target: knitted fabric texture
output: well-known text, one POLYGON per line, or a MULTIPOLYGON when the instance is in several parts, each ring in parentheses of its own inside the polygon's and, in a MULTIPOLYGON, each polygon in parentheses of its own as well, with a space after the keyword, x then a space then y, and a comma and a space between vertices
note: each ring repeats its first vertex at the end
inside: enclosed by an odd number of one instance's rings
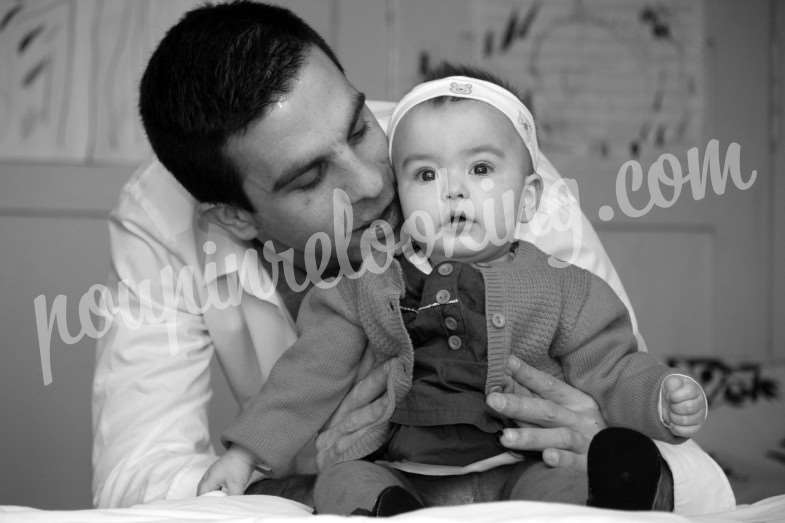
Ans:
MULTIPOLYGON (((551 266, 548 256, 530 243, 522 242, 513 260, 503 264, 477 265, 485 281, 488 369, 485 392, 503 391, 506 381, 505 368, 509 354, 586 392, 597 401, 609 426, 629 427, 666 442, 677 440, 659 419, 658 406, 661 381, 672 371, 648 353, 638 351, 626 308, 605 281, 576 266, 551 266)), ((395 261, 384 274, 367 273, 355 280, 344 278, 331 289, 313 288, 305 298, 298 319, 299 340, 278 360, 263 388, 222 436, 225 443, 238 444, 250 450, 273 477, 289 473, 294 457, 323 427, 357 379, 361 360, 371 357, 374 366, 389 362, 386 409, 374 423, 351 435, 340 448, 322 449, 319 468, 366 456, 386 443, 396 403, 411 387, 414 352, 401 315, 400 301, 405 289, 400 265, 395 261)))

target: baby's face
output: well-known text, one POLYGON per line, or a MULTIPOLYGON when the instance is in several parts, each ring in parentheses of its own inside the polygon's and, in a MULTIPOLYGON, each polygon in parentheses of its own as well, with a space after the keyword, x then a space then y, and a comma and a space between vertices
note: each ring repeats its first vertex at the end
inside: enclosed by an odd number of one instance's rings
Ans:
POLYGON ((499 111, 486 103, 469 99, 456 102, 450 100, 437 106, 425 101, 406 114, 397 127, 391 152, 406 229, 426 251, 432 246, 431 258, 456 260, 466 262, 490 261, 507 253, 515 232, 522 193, 529 190, 526 181, 532 170, 531 159, 520 137, 509 120, 499 111))

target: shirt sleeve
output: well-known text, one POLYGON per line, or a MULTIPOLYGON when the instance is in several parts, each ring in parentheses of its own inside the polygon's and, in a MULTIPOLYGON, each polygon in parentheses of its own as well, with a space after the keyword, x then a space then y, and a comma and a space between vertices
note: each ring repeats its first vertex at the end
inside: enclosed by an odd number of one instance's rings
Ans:
POLYGON ((591 276, 585 300, 578 309, 574 320, 569 319, 564 322, 566 333, 555 345, 554 354, 561 361, 567 382, 592 396, 597 402, 609 426, 630 427, 652 438, 670 442, 684 441, 675 436, 662 424, 659 407, 662 381, 673 371, 650 354, 638 351, 626 309, 610 287, 598 278, 591 276))
POLYGON ((316 434, 328 420, 355 382, 360 362, 367 344, 367 339, 357 319, 354 300, 346 300, 337 286, 329 289, 313 288, 304 299, 298 315, 297 325, 300 337, 277 361, 262 389, 251 401, 240 416, 222 435, 225 442, 242 446, 254 454, 265 473, 278 478, 291 471, 293 458, 316 434))
POLYGON ((198 480, 215 459, 209 438, 207 406, 210 395, 209 366, 213 348, 201 315, 166 297, 168 267, 176 273, 182 266, 151 230, 146 230, 135 221, 114 213, 109 221, 112 261, 109 286, 114 315, 107 333, 99 339, 93 386, 93 502, 96 507, 120 507, 162 499, 174 499, 195 496, 198 480))
POLYGON ((638 331, 637 320, 629 298, 615 269, 590 222, 583 213, 570 181, 562 177, 546 156, 541 154, 538 171, 543 181, 543 191, 537 213, 528 225, 519 229, 517 237, 532 243, 554 258, 585 269, 603 280, 611 287, 628 311, 632 328, 638 343, 638 350, 646 351, 645 343, 638 331))

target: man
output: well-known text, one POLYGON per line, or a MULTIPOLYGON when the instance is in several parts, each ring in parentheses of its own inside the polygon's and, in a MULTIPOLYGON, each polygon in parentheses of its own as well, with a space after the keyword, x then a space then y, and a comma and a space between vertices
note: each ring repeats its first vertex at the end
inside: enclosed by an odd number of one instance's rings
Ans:
MULTIPOLYGON (((199 8, 187 14, 166 36, 151 58, 141 83, 140 110, 148 136, 159 161, 141 170, 126 184, 111 218, 112 279, 122 306, 107 335, 99 341, 94 387, 94 504, 103 507, 194 496, 199 479, 215 458, 210 443, 205 409, 210 395, 209 362, 215 352, 240 405, 257 392, 278 356, 296 339, 293 321, 303 294, 286 283, 305 281, 313 237, 328 238, 337 249, 334 216, 353 217, 345 249, 350 264, 362 262, 361 239, 378 217, 395 226, 399 220, 382 124, 391 104, 372 105, 348 82, 336 57, 318 34, 287 10, 245 2, 199 8)), ((603 423, 594 400, 523 365, 511 370, 513 377, 541 397, 493 393, 488 402, 505 416, 542 427, 525 426, 506 435, 501 442, 513 450, 541 450, 548 465, 584 468, 588 443, 603 423)), ((547 252, 582 266, 606 279, 630 307, 615 271, 574 199, 546 188, 559 185, 559 177, 549 164, 542 174, 546 187, 542 208, 551 215, 566 212, 581 218, 568 229, 531 239, 547 252)), ((692 443, 661 450, 674 474, 675 510, 685 512, 728 508, 734 501, 721 470, 692 443)), ((321 453, 342 444, 344 436, 361 429, 380 405, 384 375, 377 372, 358 383, 315 444, 321 453)), ((324 277, 339 273, 340 258, 333 255, 322 268, 324 277)), ((300 469, 313 470, 313 460, 305 452, 300 469)))

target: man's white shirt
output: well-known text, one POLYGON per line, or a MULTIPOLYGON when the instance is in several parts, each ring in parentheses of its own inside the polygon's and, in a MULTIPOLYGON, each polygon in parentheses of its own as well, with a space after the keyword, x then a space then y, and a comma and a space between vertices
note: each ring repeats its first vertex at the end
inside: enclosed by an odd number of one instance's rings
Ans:
MULTIPOLYGON (((215 353, 239 405, 257 393, 277 359, 296 339, 294 322, 276 292, 267 292, 273 282, 254 256, 248 257, 250 245, 242 244, 219 227, 199 220, 195 200, 158 161, 153 161, 135 173, 122 190, 109 222, 112 265, 108 287, 117 295, 127 294, 130 298, 124 305, 130 317, 139 319, 139 308, 152 311, 139 325, 118 318, 98 343, 93 392, 93 503, 98 507, 126 506, 162 499, 176 499, 195 496, 197 483, 216 458, 208 430, 207 407, 211 395, 209 367, 215 353), (191 303, 170 300, 174 278, 187 288, 193 286, 191 303), (238 298, 231 305, 201 309, 214 295, 238 298), (263 282, 237 295, 237 282, 255 278, 263 282)), ((629 299, 593 228, 569 192, 548 190, 561 183, 561 176, 544 156, 541 176, 545 187, 538 215, 561 213, 579 217, 570 230, 552 230, 542 235, 522 234, 522 238, 535 244, 547 253, 588 270, 607 281, 629 310, 636 336, 643 345, 629 299)), ((676 511, 689 514, 730 509, 736 504, 726 478, 715 462, 692 442, 660 449, 674 472, 676 511)), ((385 129, 394 103, 369 102, 369 106, 385 129)))

